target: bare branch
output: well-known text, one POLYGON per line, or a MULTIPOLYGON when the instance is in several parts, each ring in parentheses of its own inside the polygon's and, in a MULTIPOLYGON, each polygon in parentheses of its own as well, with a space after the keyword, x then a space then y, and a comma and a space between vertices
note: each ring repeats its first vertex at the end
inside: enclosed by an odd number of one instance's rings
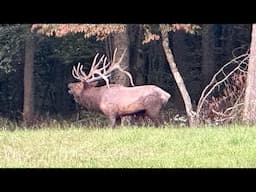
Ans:
POLYGON ((211 94, 214 89, 222 83, 226 81, 235 71, 240 70, 241 70, 240 68, 242 64, 246 64, 245 62, 249 57, 247 53, 245 54, 243 54, 233 59, 222 67, 213 77, 211 81, 205 88, 202 92, 201 96, 199 100, 197 109, 196 114, 198 118, 199 116, 199 114, 204 103, 207 97, 211 94), (242 61, 239 62, 238 66, 233 69, 232 71, 227 74, 223 73, 223 72, 226 67, 234 62, 237 62, 238 59, 242 58, 245 57, 242 61), (221 73, 225 74, 225 76, 222 80, 218 81, 217 80, 217 76, 221 73), (211 86, 211 90, 210 88, 211 86))

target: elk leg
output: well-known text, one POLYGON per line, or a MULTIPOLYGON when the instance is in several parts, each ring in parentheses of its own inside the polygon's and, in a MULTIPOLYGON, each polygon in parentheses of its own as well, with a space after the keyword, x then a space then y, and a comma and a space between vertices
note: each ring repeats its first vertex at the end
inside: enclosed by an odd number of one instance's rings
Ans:
POLYGON ((116 115, 113 115, 109 116, 110 123, 112 128, 116 126, 116 125, 120 125, 121 123, 121 117, 116 115))
POLYGON ((115 127, 116 123, 116 117, 114 116, 109 116, 110 123, 111 127, 115 127))
POLYGON ((160 122, 159 117, 160 117, 159 113, 160 115, 160 109, 161 111, 162 103, 160 99, 159 101, 159 98, 154 95, 151 95, 147 97, 144 101, 144 106, 146 106, 146 114, 153 122, 155 126, 159 126, 160 122))
POLYGON ((134 118, 136 123, 138 123, 138 125, 143 125, 145 120, 145 111, 142 113, 136 114, 134 118))
POLYGON ((121 125, 121 117, 117 116, 116 119, 116 125, 121 125))
POLYGON ((153 121, 154 126, 158 127, 160 123, 160 117, 159 112, 160 114, 160 109, 158 110, 153 110, 149 111, 151 110, 146 111, 146 115, 153 121))
POLYGON ((154 126, 158 127, 160 123, 159 116, 158 115, 156 116, 148 115, 149 117, 153 122, 154 126))

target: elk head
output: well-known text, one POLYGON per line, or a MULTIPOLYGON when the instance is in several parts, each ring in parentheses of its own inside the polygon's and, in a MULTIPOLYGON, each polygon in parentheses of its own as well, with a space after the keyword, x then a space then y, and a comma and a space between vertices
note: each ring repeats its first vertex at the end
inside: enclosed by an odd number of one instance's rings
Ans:
POLYGON ((127 75, 129 78, 132 86, 135 86, 131 75, 130 73, 121 68, 120 64, 125 54, 126 50, 125 49, 118 61, 116 61, 116 57, 117 47, 114 51, 112 62, 107 62, 107 57, 103 54, 98 61, 97 61, 99 54, 99 53, 96 54, 93 60, 89 73, 86 76, 86 74, 83 70, 83 66, 79 62, 76 68, 74 65, 72 71, 72 75, 75 79, 79 80, 79 82, 73 83, 69 83, 68 86, 69 90, 68 92, 73 95, 76 96, 80 95, 82 91, 83 90, 87 88, 96 86, 98 80, 102 79, 106 82, 106 86, 109 88, 110 87, 109 82, 109 78, 114 70, 118 70, 123 73, 127 75))

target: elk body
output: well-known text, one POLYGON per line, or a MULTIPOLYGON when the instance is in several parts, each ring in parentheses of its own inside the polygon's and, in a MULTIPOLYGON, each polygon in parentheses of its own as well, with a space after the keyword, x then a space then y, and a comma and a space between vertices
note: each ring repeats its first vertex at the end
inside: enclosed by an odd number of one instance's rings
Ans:
POLYGON ((166 92, 157 86, 153 85, 134 86, 132 79, 132 77, 128 72, 123 70, 119 65, 123 57, 125 52, 123 54, 118 62, 114 62, 116 50, 115 50, 113 58, 113 62, 106 64, 106 59, 103 55, 96 65, 97 54, 95 57, 90 71, 88 75, 85 74, 82 69, 84 67, 78 64, 77 68, 73 67, 72 73, 74 78, 79 79, 81 82, 68 83, 69 93, 73 95, 76 102, 85 107, 92 110, 100 112, 104 114, 109 118, 112 127, 121 123, 121 119, 123 116, 138 115, 143 116, 147 116, 157 125, 159 122, 159 114, 162 107, 170 98, 170 94, 166 92), (112 71, 118 69, 128 75, 133 86, 134 87, 127 87, 117 84, 109 84, 108 79, 107 79, 112 71), (98 87, 95 87, 92 82, 98 81, 99 79, 103 79, 106 81, 106 85, 98 87), (98 68, 102 63, 102 67, 100 69, 98 68))

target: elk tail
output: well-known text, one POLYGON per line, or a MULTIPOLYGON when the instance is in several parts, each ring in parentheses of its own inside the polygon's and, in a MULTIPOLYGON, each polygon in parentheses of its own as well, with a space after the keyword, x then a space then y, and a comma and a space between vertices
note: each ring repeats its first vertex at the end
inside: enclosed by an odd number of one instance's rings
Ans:
POLYGON ((170 94, 163 90, 161 90, 160 94, 161 100, 162 98, 163 103, 167 103, 169 99, 171 96, 170 94))

